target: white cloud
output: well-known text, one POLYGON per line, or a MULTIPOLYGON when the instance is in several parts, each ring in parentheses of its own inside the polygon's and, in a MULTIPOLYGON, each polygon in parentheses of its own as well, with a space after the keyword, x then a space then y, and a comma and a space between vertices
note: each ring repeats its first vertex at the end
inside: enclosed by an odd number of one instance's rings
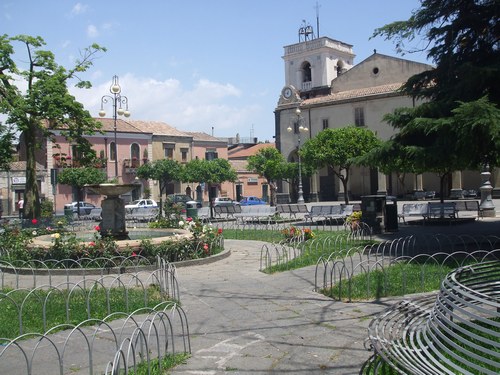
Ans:
MULTIPOLYGON (((159 121, 165 122, 182 131, 202 131, 210 134, 213 125, 216 136, 233 136, 238 132, 245 136, 250 132, 251 123, 261 116, 262 108, 241 97, 243 92, 232 84, 214 82, 207 79, 199 79, 192 88, 186 88, 178 79, 169 79, 161 81, 150 78, 138 77, 132 74, 127 74, 119 78, 122 89, 122 95, 127 96, 132 119, 159 121)), ((111 76, 108 81, 98 85, 89 90, 80 90, 74 94, 95 117, 99 111, 102 96, 110 94, 109 89, 111 82, 111 76)), ((112 107, 110 103, 104 106, 108 117, 112 117, 112 107)))
POLYGON ((73 15, 77 15, 85 13, 88 7, 88 6, 81 3, 77 3, 72 9, 71 14, 73 15))
POLYGON ((89 25, 87 28, 87 36, 91 38, 95 38, 96 37, 99 35, 99 32, 96 26, 94 25, 89 25))

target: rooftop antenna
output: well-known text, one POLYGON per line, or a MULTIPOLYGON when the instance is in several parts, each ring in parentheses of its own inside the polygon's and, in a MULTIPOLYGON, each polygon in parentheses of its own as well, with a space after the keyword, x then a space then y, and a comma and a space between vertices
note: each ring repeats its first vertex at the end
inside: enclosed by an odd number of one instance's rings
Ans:
POLYGON ((314 39, 314 32, 312 27, 308 23, 307 25, 305 20, 302 20, 302 25, 299 29, 299 43, 303 40, 303 41, 307 41, 310 39, 314 39))
POLYGON ((315 7, 316 11, 316 15, 317 33, 317 38, 321 37, 320 36, 319 16, 319 8, 322 6, 318 3, 320 2, 316 2, 316 6, 315 7))

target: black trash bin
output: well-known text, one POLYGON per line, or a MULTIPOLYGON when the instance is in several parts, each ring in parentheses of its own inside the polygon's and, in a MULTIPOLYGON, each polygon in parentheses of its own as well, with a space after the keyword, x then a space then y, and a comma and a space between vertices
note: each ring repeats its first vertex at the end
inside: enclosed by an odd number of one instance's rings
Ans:
POLYGON ((384 218, 385 214, 386 196, 384 195, 370 195, 366 196, 361 196, 362 222, 368 225, 372 228, 373 233, 381 233, 384 228, 385 222, 384 218))
POLYGON ((385 213, 385 231, 389 232, 393 232, 398 231, 398 214, 397 201, 396 197, 392 196, 386 196, 385 213))

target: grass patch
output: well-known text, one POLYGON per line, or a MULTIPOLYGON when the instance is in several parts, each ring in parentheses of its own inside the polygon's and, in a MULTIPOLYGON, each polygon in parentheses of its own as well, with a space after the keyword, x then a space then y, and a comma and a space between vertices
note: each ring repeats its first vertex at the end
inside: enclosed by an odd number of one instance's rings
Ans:
MULTIPOLYGON (((298 244, 297 249, 292 259, 278 259, 275 264, 262 271, 266 273, 272 273, 286 271, 300 268, 315 265, 320 257, 327 257, 331 255, 332 251, 336 251, 338 257, 344 256, 347 252, 353 248, 357 248, 361 249, 366 246, 375 243, 375 241, 369 240, 357 240, 347 239, 347 231, 337 231, 333 232, 327 231, 313 231, 313 236, 314 240, 309 240, 298 244), (332 245, 324 245, 323 240, 329 238, 329 244, 335 244, 335 249, 332 249, 332 245), (309 246, 312 242, 310 241, 314 241, 319 246, 309 246)), ((224 239, 251 240, 262 241, 272 243, 277 243, 286 239, 282 231, 255 229, 256 230, 248 229, 241 230, 235 229, 224 229, 224 239)))
MULTIPOLYGON (((12 339, 20 335, 20 318, 22 322, 23 333, 42 333, 49 329, 58 325, 67 323, 76 325, 90 318, 101 319, 113 312, 124 312, 129 313, 143 307, 153 307, 163 302, 168 302, 167 298, 160 293, 158 286, 152 285, 145 291, 138 288, 129 289, 115 288, 107 290, 100 288, 95 290, 89 295, 89 290, 77 290, 72 293, 70 299, 68 290, 53 291, 37 290, 31 293, 27 290, 21 289, 10 293, 8 298, 2 295, 0 299, 0 337, 12 339), (43 309, 44 301, 46 301, 45 324, 43 318, 43 309), (24 301, 22 314, 19 310, 24 301), (90 307, 87 311, 87 302, 90 307), (69 317, 65 316, 68 310, 69 317)), ((7 293, 4 289, 1 293, 7 293)))
POLYGON ((455 269, 457 265, 450 265, 446 266, 413 264, 402 263, 388 267, 383 270, 378 269, 368 273, 363 273, 353 277, 350 281, 346 280, 340 284, 336 284, 330 288, 322 289, 321 293, 327 296, 343 300, 354 300, 377 299, 385 297, 427 292, 433 291, 439 289, 441 282, 445 275, 455 269))
POLYGON ((156 375, 167 374, 166 370, 171 369, 176 366, 184 363, 191 355, 187 353, 180 353, 178 354, 169 354, 162 358, 161 360, 157 359, 151 360, 149 367, 146 362, 142 362, 138 364, 136 370, 130 370, 126 373, 133 375, 156 375), (161 373, 160 370, 160 360, 161 362, 161 373))

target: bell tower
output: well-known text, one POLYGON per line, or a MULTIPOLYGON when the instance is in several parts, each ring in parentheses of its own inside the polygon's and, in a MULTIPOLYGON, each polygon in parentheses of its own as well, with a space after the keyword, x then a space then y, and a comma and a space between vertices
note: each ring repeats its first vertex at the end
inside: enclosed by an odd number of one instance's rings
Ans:
POLYGON ((314 32, 312 26, 308 25, 303 20, 303 24, 299 29, 299 42, 291 45, 285 46, 283 59, 285 64, 285 86, 297 91, 302 99, 313 97, 320 95, 328 95, 332 80, 351 68, 354 64, 354 60, 355 56, 352 50, 352 45, 326 37, 314 37, 314 32))

